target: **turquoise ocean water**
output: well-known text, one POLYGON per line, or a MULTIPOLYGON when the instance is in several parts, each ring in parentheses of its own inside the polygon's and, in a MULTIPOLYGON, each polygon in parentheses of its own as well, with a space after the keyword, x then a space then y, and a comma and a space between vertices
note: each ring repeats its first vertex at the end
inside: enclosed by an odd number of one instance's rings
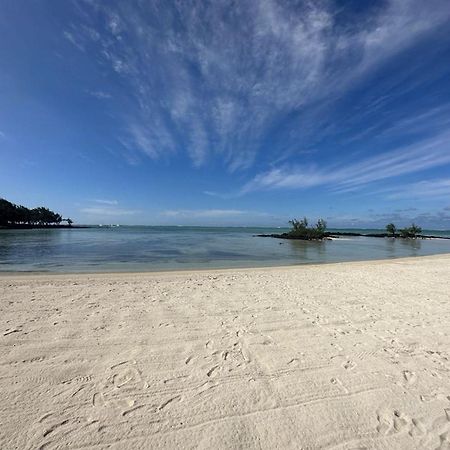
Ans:
MULTIPOLYGON (((450 240, 410 240, 356 237, 348 237, 322 242, 310 242, 254 237, 258 233, 279 233, 286 230, 270 228, 167 227, 132 226, 69 229, 0 230, 0 272, 27 271, 74 272, 116 272, 249 267, 257 267, 381 259, 450 253, 450 240)), ((450 236, 450 232, 425 230, 426 234, 450 236)), ((367 232, 380 232, 380 230, 363 230, 367 232)))

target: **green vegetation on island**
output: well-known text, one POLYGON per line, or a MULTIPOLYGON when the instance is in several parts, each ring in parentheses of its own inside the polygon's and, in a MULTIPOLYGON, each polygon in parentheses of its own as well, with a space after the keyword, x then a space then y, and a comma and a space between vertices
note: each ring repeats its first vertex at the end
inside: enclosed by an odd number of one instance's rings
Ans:
POLYGON ((389 223, 386 227, 387 236, 391 237, 412 238, 414 239, 418 237, 423 237, 421 236, 422 228, 414 223, 412 223, 410 227, 406 227, 402 229, 398 230, 394 223, 389 223))
POLYGON ((60 214, 56 213, 45 207, 38 207, 31 209, 21 205, 16 205, 0 197, 0 227, 9 228, 20 228, 62 226, 60 222, 67 222, 67 226, 71 227, 73 222, 70 218, 64 219, 60 214))
POLYGON ((387 234, 391 237, 396 237, 397 228, 396 228, 395 224, 391 223, 390 222, 387 226, 386 224, 386 230, 387 234))
POLYGON ((327 224, 324 219, 319 219, 314 227, 309 226, 309 220, 305 217, 301 220, 295 219, 290 220, 291 230, 287 232, 279 234, 258 234, 257 237, 269 237, 281 239, 294 239, 312 241, 318 241, 335 238, 344 237, 363 237, 384 238, 389 237, 393 238, 414 239, 418 238, 427 239, 450 239, 449 237, 443 236, 423 235, 421 227, 413 223, 408 227, 399 230, 394 223, 390 223, 385 227, 387 232, 375 233, 370 232, 364 233, 353 231, 327 231, 327 224))
POLYGON ((288 222, 291 224, 292 228, 287 234, 289 236, 293 238, 308 240, 318 240, 326 238, 326 229, 327 225, 324 219, 319 219, 314 227, 308 227, 309 221, 305 216, 302 220, 293 219, 288 222))
POLYGON ((308 226, 309 222, 305 216, 302 220, 293 219, 288 222, 292 225, 292 229, 289 232, 280 234, 262 234, 257 236, 264 237, 271 237, 283 239, 291 239, 306 240, 310 241, 315 240, 322 240, 328 238, 329 234, 326 231, 327 225, 325 220, 321 219, 318 220, 315 226, 312 227, 308 226))

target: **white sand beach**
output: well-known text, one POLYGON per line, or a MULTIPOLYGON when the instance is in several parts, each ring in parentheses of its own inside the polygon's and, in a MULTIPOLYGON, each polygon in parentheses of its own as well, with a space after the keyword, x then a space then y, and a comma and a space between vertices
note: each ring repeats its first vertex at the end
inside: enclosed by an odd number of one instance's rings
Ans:
POLYGON ((432 257, 282 268, 133 274, 29 275, 5 275, 0 277, 1 353, 0 378, 0 449, 95 449, 170 449, 446 449, 450 446, 450 254, 432 257))

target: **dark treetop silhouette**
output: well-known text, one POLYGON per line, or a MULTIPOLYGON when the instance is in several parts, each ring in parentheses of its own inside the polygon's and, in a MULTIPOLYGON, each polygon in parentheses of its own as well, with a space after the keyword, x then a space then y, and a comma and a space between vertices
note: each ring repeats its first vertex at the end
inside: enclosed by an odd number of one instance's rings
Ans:
POLYGON ((73 222, 71 219, 63 219, 61 215, 50 210, 44 207, 39 207, 31 209, 21 205, 16 205, 0 197, 0 227, 11 228, 49 227, 62 226, 61 222, 66 221, 70 228, 73 222))

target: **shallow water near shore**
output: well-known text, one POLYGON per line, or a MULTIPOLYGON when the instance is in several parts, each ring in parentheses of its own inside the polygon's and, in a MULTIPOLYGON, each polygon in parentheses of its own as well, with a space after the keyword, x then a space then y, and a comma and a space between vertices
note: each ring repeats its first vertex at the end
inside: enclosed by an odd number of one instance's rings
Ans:
MULTIPOLYGON (((259 267, 382 259, 450 253, 450 240, 431 240, 425 239, 409 240, 384 238, 344 237, 330 241, 312 242, 274 239, 253 236, 262 233, 279 233, 287 230, 272 228, 165 227, 132 226, 67 229, 0 230, 0 272, 28 271, 59 272, 125 272, 216 268, 259 267)), ((450 232, 426 230, 426 234, 450 236, 450 232)), ((376 232, 381 230, 363 230, 367 232, 376 232)))

